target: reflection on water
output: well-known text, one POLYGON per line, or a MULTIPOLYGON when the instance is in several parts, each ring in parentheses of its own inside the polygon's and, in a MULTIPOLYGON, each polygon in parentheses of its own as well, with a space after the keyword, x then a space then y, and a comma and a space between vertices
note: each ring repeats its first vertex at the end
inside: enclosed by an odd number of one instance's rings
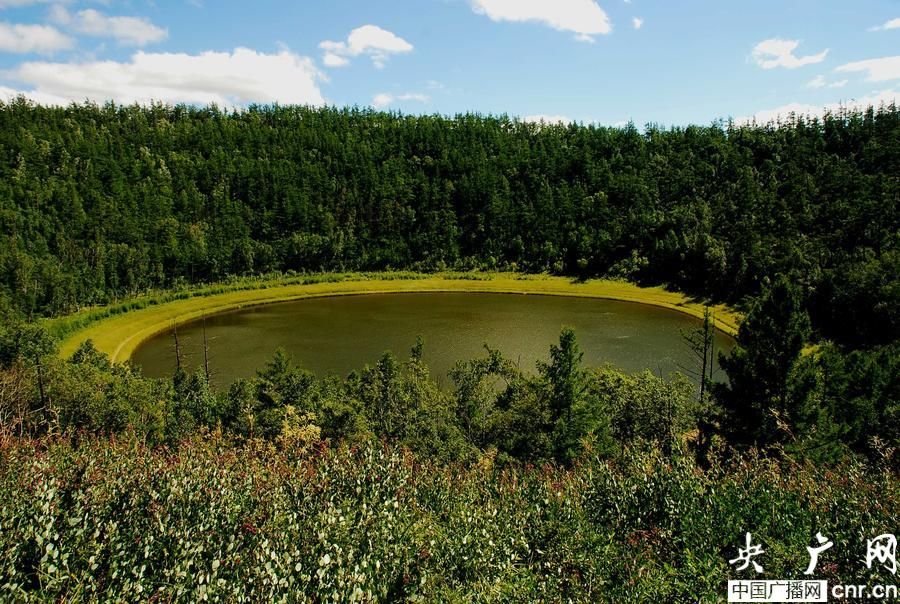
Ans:
MULTIPOLYGON (((425 293, 417 294, 379 294, 312 299, 248 309, 207 317, 206 328, 213 382, 220 388, 239 378, 252 376, 280 346, 286 349, 300 366, 320 374, 345 374, 373 363, 388 349, 405 358, 419 335, 425 342, 424 359, 436 377, 446 384, 448 371, 456 361, 482 356, 484 343, 501 351, 524 369, 534 370, 535 361, 547 359, 550 344, 556 343, 562 326, 574 327, 587 365, 596 366, 608 363, 631 372, 647 369, 665 376, 683 366, 694 368, 692 355, 682 338, 682 332, 698 327, 700 321, 675 311, 641 304, 582 298, 513 294, 425 293)), ((132 360, 150 377, 170 376, 176 362, 171 332, 149 340, 137 350, 132 360)), ((181 351, 190 364, 198 367, 202 364, 203 324, 199 321, 178 328, 181 351)), ((717 350, 730 350, 735 342, 720 332, 716 339, 717 350)))

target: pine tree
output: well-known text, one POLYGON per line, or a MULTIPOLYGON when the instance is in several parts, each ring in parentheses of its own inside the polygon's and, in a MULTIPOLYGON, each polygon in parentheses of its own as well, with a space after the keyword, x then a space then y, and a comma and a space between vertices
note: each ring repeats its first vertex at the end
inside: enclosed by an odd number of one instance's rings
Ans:
POLYGON ((762 446, 784 441, 799 417, 803 401, 791 393, 792 372, 800 356, 804 343, 810 332, 809 318, 803 309, 799 288, 783 275, 768 289, 740 327, 737 346, 729 356, 720 355, 720 363, 729 377, 729 384, 717 384, 715 394, 726 413, 723 428, 731 443, 741 445, 753 444, 762 446))
POLYGON ((581 365, 583 354, 578 345, 575 333, 571 328, 564 328, 561 332, 558 345, 550 346, 550 363, 541 363, 538 370, 549 385, 549 402, 550 420, 553 430, 556 456, 558 461, 566 461, 577 446, 577 439, 580 435, 575 416, 576 408, 587 390, 587 374, 581 365))

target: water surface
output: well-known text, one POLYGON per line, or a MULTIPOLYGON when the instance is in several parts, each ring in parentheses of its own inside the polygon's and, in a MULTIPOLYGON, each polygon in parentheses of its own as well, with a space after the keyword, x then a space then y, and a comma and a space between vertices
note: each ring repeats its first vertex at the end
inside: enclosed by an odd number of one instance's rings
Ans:
MULTIPOLYGON (((665 376, 682 366, 695 367, 693 357, 682 337, 683 331, 697 328, 701 321, 677 311, 641 304, 597 299, 538 295, 474 293, 395 293, 318 298, 256 307, 206 317, 206 328, 213 385, 224 387, 238 378, 253 376, 280 346, 287 350, 298 364, 320 375, 333 374, 343 375, 373 363, 388 349, 405 358, 420 334, 425 342, 424 359, 435 377, 447 387, 447 372, 457 360, 483 357, 485 342, 532 372, 536 361, 547 359, 550 344, 557 343, 561 327, 574 327, 587 365, 598 366, 608 363, 632 373, 646 369, 665 376)), ((175 368, 174 339, 171 332, 154 337, 138 348, 131 360, 152 377, 170 376, 175 368)), ((200 320, 177 328, 183 357, 194 367, 202 365, 203 328, 200 320)), ((730 350, 735 343, 729 336, 717 331, 717 350, 730 350)))

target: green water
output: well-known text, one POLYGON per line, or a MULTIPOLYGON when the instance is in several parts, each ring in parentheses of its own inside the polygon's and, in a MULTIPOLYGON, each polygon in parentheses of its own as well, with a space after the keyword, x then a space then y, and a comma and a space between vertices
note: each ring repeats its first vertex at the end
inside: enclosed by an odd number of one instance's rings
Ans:
MULTIPOLYGON (((320 374, 345 374, 373 363, 388 349, 405 358, 419 335, 425 340, 424 359, 439 382, 448 387, 447 372, 456 361, 483 356, 483 343, 500 350, 526 370, 534 371, 535 361, 547 359, 550 344, 556 343, 562 326, 574 327, 587 365, 596 366, 608 363, 630 372, 647 369, 665 376, 683 366, 696 367, 681 332, 698 327, 701 321, 675 311, 641 304, 584 298, 513 294, 422 293, 418 294, 381 294, 320 298, 264 306, 207 317, 205 322, 213 384, 222 388, 237 378, 253 376, 279 346, 287 350, 299 365, 320 374)), ((145 342, 135 353, 132 361, 153 377, 170 376, 175 368, 174 339, 170 331, 145 342)), ((194 367, 202 365, 203 327, 200 321, 179 327, 178 332, 183 358, 194 367)), ((729 351, 735 343, 728 335, 717 333, 716 349, 729 351)))

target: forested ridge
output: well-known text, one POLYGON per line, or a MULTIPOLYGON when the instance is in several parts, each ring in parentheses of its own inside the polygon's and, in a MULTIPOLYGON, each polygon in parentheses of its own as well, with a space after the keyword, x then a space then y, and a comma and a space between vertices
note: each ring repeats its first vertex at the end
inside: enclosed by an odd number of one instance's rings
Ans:
POLYGON ((0 266, 4 303, 29 315, 68 313, 78 307, 177 283, 219 280, 231 275, 289 271, 472 268, 500 268, 588 276, 612 276, 672 285, 695 294, 740 304, 782 273, 800 285, 815 328, 829 338, 854 347, 889 343, 899 336, 900 114, 895 107, 795 120, 778 127, 720 125, 665 129, 533 124, 487 116, 399 116, 365 110, 266 106, 228 113, 214 108, 75 105, 50 109, 19 100, 0 106, 0 266))

